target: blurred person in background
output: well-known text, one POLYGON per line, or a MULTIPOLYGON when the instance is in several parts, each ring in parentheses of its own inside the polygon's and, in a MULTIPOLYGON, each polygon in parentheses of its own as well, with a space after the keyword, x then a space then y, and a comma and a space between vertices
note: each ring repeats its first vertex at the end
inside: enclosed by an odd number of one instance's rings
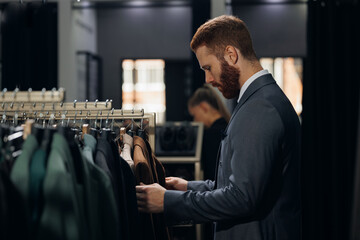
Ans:
POLYGON ((222 135, 225 130, 230 118, 230 114, 220 97, 210 84, 204 84, 201 88, 197 89, 188 101, 188 108, 189 112, 196 122, 200 122, 204 124, 204 130, 202 150, 201 164, 204 171, 204 179, 214 180, 215 176, 215 170, 217 154, 222 135))

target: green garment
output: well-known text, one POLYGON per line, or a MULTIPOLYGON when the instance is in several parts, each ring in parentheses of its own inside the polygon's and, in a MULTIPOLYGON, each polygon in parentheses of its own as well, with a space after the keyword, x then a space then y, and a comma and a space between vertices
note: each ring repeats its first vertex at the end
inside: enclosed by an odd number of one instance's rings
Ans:
POLYGON ((93 157, 96 150, 96 146, 97 142, 96 138, 89 134, 84 134, 83 138, 84 144, 83 150, 82 152, 85 158, 93 164, 94 164, 94 160, 93 157))
POLYGON ((85 239, 86 227, 85 222, 85 218, 81 210, 83 197, 83 190, 76 180, 74 162, 68 143, 62 135, 55 133, 53 137, 50 153, 48 159, 46 174, 43 185, 44 197, 44 206, 42 215, 40 220, 38 234, 38 239, 51 239, 72 240, 85 239))
POLYGON ((85 186, 87 211, 89 223, 89 228, 91 235, 90 239, 109 239, 118 239, 119 227, 119 220, 117 208, 114 194, 112 184, 108 176, 104 171, 94 164, 93 155, 96 149, 96 140, 92 135, 84 134, 84 141, 85 145, 82 152, 84 161, 83 163, 84 169, 84 183, 88 183, 90 185, 85 186))
POLYGON ((46 152, 42 149, 38 148, 35 152, 32 157, 30 165, 30 175, 29 198, 29 202, 31 217, 32 228, 33 232, 36 232, 37 226, 43 205, 43 193, 42 195, 43 189, 43 181, 45 176, 46 170, 46 152))
POLYGON ((22 152, 15 162, 11 171, 11 176, 10 176, 12 181, 19 191, 22 196, 23 196, 26 203, 30 202, 29 201, 29 188, 30 162, 35 151, 38 147, 38 143, 35 136, 33 135, 29 135, 25 141, 22 148, 22 152))

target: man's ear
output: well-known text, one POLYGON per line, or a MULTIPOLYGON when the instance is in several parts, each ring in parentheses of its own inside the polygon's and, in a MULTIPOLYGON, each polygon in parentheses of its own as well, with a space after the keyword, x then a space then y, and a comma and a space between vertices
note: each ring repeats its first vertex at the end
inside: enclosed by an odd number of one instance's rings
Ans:
POLYGON ((237 62, 239 58, 238 51, 237 53, 236 48, 230 45, 228 45, 225 49, 224 56, 225 60, 230 64, 235 65, 237 62))

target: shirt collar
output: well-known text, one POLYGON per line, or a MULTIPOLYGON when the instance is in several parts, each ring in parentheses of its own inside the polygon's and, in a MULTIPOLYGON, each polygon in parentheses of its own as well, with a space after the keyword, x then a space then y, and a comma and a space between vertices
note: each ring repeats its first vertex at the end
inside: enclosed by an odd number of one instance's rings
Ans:
POLYGON ((250 84, 258 78, 264 75, 269 74, 268 70, 263 70, 259 71, 250 77, 244 84, 241 88, 240 91, 239 97, 237 101, 237 103, 239 103, 241 98, 250 84))

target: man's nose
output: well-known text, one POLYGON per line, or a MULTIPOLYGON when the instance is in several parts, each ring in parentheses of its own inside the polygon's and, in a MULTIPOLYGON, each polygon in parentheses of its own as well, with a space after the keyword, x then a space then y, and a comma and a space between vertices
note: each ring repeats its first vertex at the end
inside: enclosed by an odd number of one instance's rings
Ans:
POLYGON ((206 83, 207 83, 211 84, 214 80, 213 76, 211 76, 213 75, 209 73, 205 73, 205 79, 206 83))

